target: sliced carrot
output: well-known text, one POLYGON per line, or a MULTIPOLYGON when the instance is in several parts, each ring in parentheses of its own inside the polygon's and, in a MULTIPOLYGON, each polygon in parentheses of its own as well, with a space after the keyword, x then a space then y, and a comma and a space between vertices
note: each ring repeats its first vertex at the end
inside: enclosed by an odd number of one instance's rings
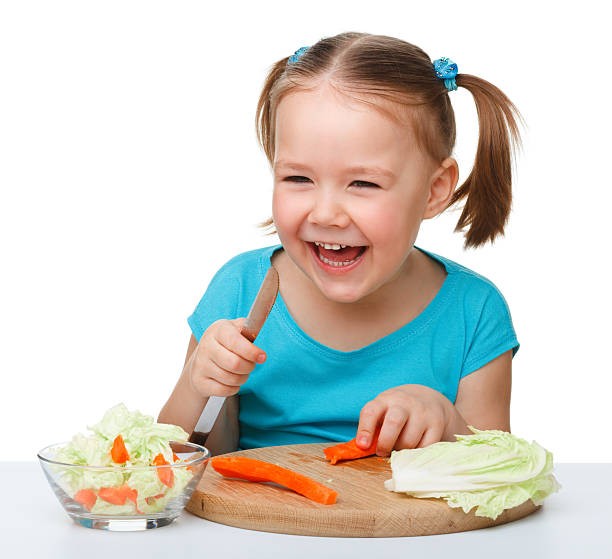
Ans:
POLYGON ((159 494, 154 496, 146 497, 145 500, 147 503, 147 504, 151 505, 154 501, 154 500, 165 496, 165 494, 161 494, 161 493, 159 494))
POLYGON ((368 448, 362 449, 356 445, 356 439, 323 449, 326 457, 330 461, 332 465, 342 460, 350 460, 364 457, 376 454, 376 450, 380 428, 375 434, 372 442, 368 448))
POLYGON ((120 505, 124 505, 127 495, 123 489, 124 488, 103 487, 98 490, 98 497, 112 504, 120 505))
POLYGON ((178 456, 173 452, 173 459, 175 463, 177 461, 180 460, 178 456))
POLYGON ((121 492, 126 495, 126 498, 134 503, 137 513, 142 514, 144 513, 138 509, 138 505, 137 500, 138 493, 137 489, 132 489, 125 483, 120 489, 121 492))
POLYGON ((255 482, 273 482, 288 488, 316 502, 323 504, 335 504, 338 495, 336 491, 327 487, 313 479, 286 468, 267 462, 242 456, 218 456, 211 459, 211 465, 217 472, 226 477, 242 479, 255 482))
POLYGON ((162 453, 160 453, 153 459, 153 463, 156 465, 164 465, 169 463, 165 460, 165 459, 162 453))
POLYGON ((158 468, 158 476, 161 482, 169 488, 173 487, 174 483, 174 471, 170 468, 158 468))
POLYGON ((97 497, 94 491, 90 489, 81 489, 74 495, 74 500, 82 505, 89 511, 91 510, 95 503, 97 499, 97 497))
POLYGON ((136 507, 136 511, 142 514, 142 511, 138 510, 137 499, 138 491, 129 487, 127 484, 123 484, 120 488, 114 488, 110 487, 104 488, 100 488, 98 492, 98 497, 112 504, 120 505, 124 505, 127 499, 128 500, 132 501, 136 507))
MULTIPOLYGON (((174 483, 174 473, 172 468, 157 468, 158 477, 161 482, 167 486, 171 488, 174 483)), ((163 454, 159 453, 153 461, 156 466, 170 465, 164 458, 163 454)))
POLYGON ((118 435, 114 440, 112 449, 111 450, 111 457, 115 463, 124 463, 129 459, 129 455, 125 446, 122 436, 118 435))

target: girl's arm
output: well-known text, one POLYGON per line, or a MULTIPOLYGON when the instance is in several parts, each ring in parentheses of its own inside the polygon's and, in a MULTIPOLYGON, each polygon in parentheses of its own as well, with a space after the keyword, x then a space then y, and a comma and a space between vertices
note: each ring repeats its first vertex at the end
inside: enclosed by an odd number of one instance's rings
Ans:
POLYGON ((183 370, 175 387, 170 397, 160 412, 157 423, 173 424, 182 427, 187 433, 191 434, 197 423, 209 398, 201 396, 191 385, 188 374, 188 365, 190 358, 198 343, 194 335, 192 334, 188 346, 187 353, 183 370))
POLYGON ((511 367, 512 350, 508 350, 479 369, 467 375, 460 381, 455 404, 440 392, 427 386, 415 384, 403 385, 386 390, 364 405, 361 411, 356 440, 356 444, 364 450, 371 444, 375 432, 380 427, 377 445, 377 454, 388 455, 392 449, 414 448, 427 446, 440 441, 456 441, 455 434, 472 434, 467 425, 483 430, 496 429, 510 431, 509 411, 510 407, 511 367))
POLYGON ((510 413, 512 350, 508 350, 479 369, 465 376, 460 381, 454 407, 456 412, 453 419, 449 424, 443 436, 443 440, 456 441, 454 434, 473 434, 467 428, 467 424, 479 429, 497 429, 510 432, 510 413))

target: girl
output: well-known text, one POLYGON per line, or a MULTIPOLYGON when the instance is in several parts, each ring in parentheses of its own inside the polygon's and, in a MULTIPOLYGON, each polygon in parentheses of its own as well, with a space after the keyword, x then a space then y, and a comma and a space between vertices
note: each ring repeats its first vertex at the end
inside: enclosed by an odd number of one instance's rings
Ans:
POLYGON ((269 73, 258 103, 256 118, 258 136, 275 175, 271 219, 261 225, 274 225, 281 244, 242 253, 229 260, 215 275, 188 322, 192 330, 185 366, 174 390, 158 417, 160 422, 178 424, 191 434, 210 396, 240 395, 240 448, 357 439, 357 445, 366 448, 379 428, 377 454, 385 456, 395 449, 423 447, 441 440, 454 441, 454 434, 471 434, 467 426, 510 431, 511 360, 519 347, 506 301, 492 282, 461 265, 414 245, 422 220, 429 219, 466 198, 456 231, 468 226, 464 247, 477 247, 502 235, 511 207, 511 147, 520 143, 514 105, 495 85, 474 76, 456 73, 456 64, 445 58, 433 62, 422 49, 394 37, 348 32, 323 39, 276 63, 269 73), (479 120, 479 139, 473 171, 457 191, 458 167, 451 155, 455 140, 455 122, 449 94, 459 86, 467 88, 475 99, 479 120), (270 264, 278 270, 281 287, 274 306, 254 345, 238 333, 270 264))

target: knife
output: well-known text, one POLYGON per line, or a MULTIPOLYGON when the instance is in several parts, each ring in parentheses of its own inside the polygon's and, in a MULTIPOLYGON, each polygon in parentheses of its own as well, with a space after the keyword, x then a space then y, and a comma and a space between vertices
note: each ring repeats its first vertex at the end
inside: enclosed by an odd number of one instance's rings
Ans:
MULTIPOLYGON (((278 273, 274 266, 271 266, 267 272, 240 332, 246 338, 253 343, 259 333, 273 306, 276 299, 279 288, 279 278, 278 273)), ((199 421, 194 430, 194 435, 197 434, 200 440, 211 432, 216 422, 223 405, 226 401, 226 397, 218 396, 210 396, 206 404, 199 421)))

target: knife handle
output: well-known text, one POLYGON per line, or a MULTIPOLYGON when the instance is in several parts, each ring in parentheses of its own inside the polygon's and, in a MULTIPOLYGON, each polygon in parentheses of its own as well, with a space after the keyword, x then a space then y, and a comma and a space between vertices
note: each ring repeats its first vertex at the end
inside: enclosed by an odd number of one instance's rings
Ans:
POLYGON ((272 264, 266 274, 246 319, 241 329, 240 333, 252 343, 256 338, 273 307, 279 290, 279 276, 277 271, 272 264))

